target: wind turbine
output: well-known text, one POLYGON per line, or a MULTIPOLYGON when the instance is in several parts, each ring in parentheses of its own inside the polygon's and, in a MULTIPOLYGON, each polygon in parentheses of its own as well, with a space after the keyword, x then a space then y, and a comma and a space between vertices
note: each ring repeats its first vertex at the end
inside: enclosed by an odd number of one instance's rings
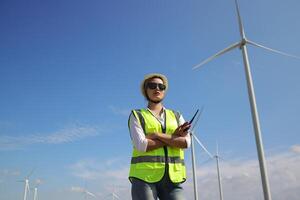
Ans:
POLYGON ((23 200, 27 200, 27 192, 30 193, 29 185, 29 181, 27 177, 24 181, 25 183, 24 187, 24 191, 23 200))
POLYGON ((27 200, 27 193, 30 193, 29 180, 29 178, 33 173, 35 169, 33 169, 25 178, 24 180, 21 180, 17 182, 22 182, 26 183, 24 185, 24 191, 23 200, 27 200))
MULTIPOLYGON (((225 199, 223 197, 223 191, 221 177, 219 162, 219 161, 221 157, 219 156, 218 143, 216 145, 216 153, 213 157, 208 151, 208 153, 210 157, 209 159, 202 163, 202 164, 206 163, 211 160, 214 159, 215 159, 216 163, 217 171, 218 184, 219 190, 219 196, 220 200, 221 200, 225 199)), ((198 143, 200 144, 200 140, 198 143)), ((197 139, 198 141, 198 138, 197 139)))
POLYGON ((219 188, 219 192, 220 200, 223 200, 223 192, 221 178, 219 163, 219 159, 220 159, 219 155, 218 144, 216 146, 216 155, 214 157, 216 160, 217 170, 218 182, 219 188))
POLYGON ((241 40, 220 51, 214 55, 208 58, 199 64, 193 67, 194 70, 202 66, 212 60, 223 54, 236 48, 240 48, 242 51, 244 64, 247 83, 248 93, 251 110, 252 117, 252 121, 254 129, 258 156, 261 176, 262 185, 263 189, 264 197, 265 200, 271 200, 271 196, 269 184, 267 171, 261 134, 259 118, 256 104, 256 100, 254 90, 252 78, 246 45, 248 44, 279 54, 295 58, 300 59, 300 57, 296 56, 280 51, 269 48, 262 45, 254 42, 246 38, 245 33, 240 14, 237 0, 235 0, 236 9, 238 18, 239 28, 241 40))
POLYGON ((198 189, 197 180, 196 165, 195 156, 194 143, 194 139, 195 139, 205 152, 212 158, 214 157, 210 154, 210 153, 200 141, 197 137, 194 131, 193 131, 196 126, 199 119, 203 111, 204 107, 202 107, 200 112, 196 119, 196 120, 192 128, 191 129, 190 133, 191 137, 191 148, 192 166, 193 181, 194 195, 194 199, 197 200, 198 200, 198 189))
POLYGON ((197 143, 198 143, 208 156, 212 159, 214 158, 213 156, 206 148, 198 138, 195 133, 194 131, 191 131, 191 145, 192 163, 192 167, 193 179, 194 195, 194 199, 197 200, 198 200, 198 187, 197 182, 196 165, 195 159, 194 144, 194 139, 195 139, 197 143))
POLYGON ((113 192, 114 193, 112 193, 106 196, 108 197, 104 198, 107 199, 110 197, 113 199, 111 200, 120 200, 119 196, 113 192))
POLYGON ((39 179, 36 179, 35 184, 34 191, 34 195, 33 200, 38 200, 38 185, 42 183, 43 182, 39 179))
POLYGON ((82 193, 84 195, 84 199, 87 199, 87 196, 90 196, 96 198, 97 196, 91 192, 86 189, 87 188, 77 187, 73 187, 72 185, 71 190, 72 191, 82 193))
POLYGON ((85 194, 85 198, 86 200, 88 195, 89 196, 96 198, 96 195, 89 191, 85 189, 83 192, 85 194))
POLYGON ((111 196, 112 200, 120 200, 120 198, 115 192, 115 186, 113 186, 113 190, 112 193, 108 194, 105 198, 105 199, 109 199, 111 196))

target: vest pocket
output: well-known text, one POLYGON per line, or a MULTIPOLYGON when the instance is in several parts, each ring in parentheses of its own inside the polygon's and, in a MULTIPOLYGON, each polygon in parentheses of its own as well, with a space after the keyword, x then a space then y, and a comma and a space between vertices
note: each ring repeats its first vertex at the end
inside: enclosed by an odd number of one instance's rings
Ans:
POLYGON ((182 164, 169 164, 169 166, 172 170, 173 169, 174 172, 179 171, 181 171, 183 168, 182 164))

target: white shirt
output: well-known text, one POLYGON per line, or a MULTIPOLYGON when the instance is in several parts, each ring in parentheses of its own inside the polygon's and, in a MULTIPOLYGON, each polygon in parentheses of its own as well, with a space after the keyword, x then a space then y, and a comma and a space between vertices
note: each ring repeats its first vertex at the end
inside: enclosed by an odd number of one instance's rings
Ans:
MULTIPOLYGON (((142 152, 146 152, 148 141, 146 138, 145 134, 141 126, 137 120, 131 112, 131 114, 129 118, 129 126, 131 139, 133 143, 133 144, 137 150, 142 152)), ((159 122, 163 125, 164 125, 164 112, 162 112, 162 113, 160 116, 156 117, 159 122)), ((190 134, 187 134, 185 137, 187 145, 189 148, 191 143, 190 134)), ((185 122, 184 118, 180 114, 179 121, 179 125, 181 125, 185 122)), ((153 112, 148 108, 147 108, 153 115, 154 116, 155 116, 153 112)), ((164 108, 163 108, 164 110, 166 109, 164 108)))

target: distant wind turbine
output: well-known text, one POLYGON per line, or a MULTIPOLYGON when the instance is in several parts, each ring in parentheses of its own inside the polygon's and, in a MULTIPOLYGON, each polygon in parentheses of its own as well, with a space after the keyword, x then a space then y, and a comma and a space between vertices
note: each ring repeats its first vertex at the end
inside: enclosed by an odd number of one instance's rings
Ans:
POLYGON ((115 192, 115 186, 113 186, 113 190, 112 193, 108 194, 104 199, 121 200, 120 199, 120 198, 115 192))
POLYGON ((40 179, 36 179, 35 181, 34 194, 33 200, 38 200, 38 184, 39 186, 42 182, 40 179))
POLYGON ((195 156, 194 143, 194 139, 196 140, 203 150, 207 153, 209 157, 213 158, 212 154, 210 153, 200 141, 197 137, 194 131, 193 131, 197 124, 204 109, 204 107, 202 107, 199 114, 196 119, 194 124, 190 131, 191 139, 191 148, 192 166, 193 181, 194 193, 194 199, 197 200, 198 200, 198 189, 197 180, 196 165, 195 156))
POLYGON ((216 149, 216 155, 214 157, 216 160, 217 170, 218 182, 219 188, 219 192, 220 200, 223 200, 223 191, 221 177, 220 169, 219 164, 219 158, 220 160, 219 153, 218 144, 217 142, 216 149))
POLYGON ((253 126, 254 128, 256 143, 259 162, 261 177, 264 196, 264 200, 271 200, 271 196, 268 178, 265 159, 263 145, 261 135, 260 125, 256 102, 252 78, 246 45, 248 44, 279 54, 295 58, 300 59, 300 57, 296 56, 280 51, 269 48, 262 45, 254 42, 246 38, 245 33, 240 14, 237 0, 235 0, 236 10, 237 12, 239 28, 241 39, 240 41, 233 44, 212 56, 208 58, 199 64, 193 67, 194 70, 200 67, 219 56, 236 48, 240 48, 242 51, 246 77, 247 81, 248 92, 251 109, 253 126))
POLYGON ((79 187, 71 187, 71 191, 78 192, 84 195, 84 199, 87 199, 88 196, 95 198, 97 197, 96 195, 89 191, 85 188, 79 187))
POLYGON ((86 196, 84 197, 88 196, 95 197, 96 199, 96 195, 91 192, 87 190, 84 190, 83 192, 86 196))
POLYGON ((112 193, 108 195, 107 195, 105 199, 119 200, 120 200, 119 196, 117 194, 113 193, 112 193))
POLYGON ((23 200, 27 200, 27 194, 31 193, 30 192, 29 182, 29 178, 33 173, 35 170, 34 168, 27 176, 25 176, 24 180, 17 181, 20 182, 24 182, 24 191, 23 200))
POLYGON ((215 159, 216 163, 217 171, 218 184, 219 188, 219 196, 220 200, 223 200, 224 199, 223 194, 222 181, 221 174, 220 170, 219 161, 221 158, 219 155, 218 142, 216 145, 216 154, 213 156, 210 154, 211 155, 209 159, 202 163, 202 164, 207 163, 207 162, 213 160, 211 159, 215 159))
POLYGON ((25 183, 24 187, 24 191, 23 200, 27 200, 27 193, 30 193, 29 185, 29 181, 27 177, 23 182, 25 183))

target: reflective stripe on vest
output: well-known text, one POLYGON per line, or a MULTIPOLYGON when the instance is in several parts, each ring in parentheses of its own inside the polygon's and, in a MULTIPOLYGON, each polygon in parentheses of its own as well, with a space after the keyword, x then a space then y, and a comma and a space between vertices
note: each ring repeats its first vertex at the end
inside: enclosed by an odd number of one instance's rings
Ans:
MULTIPOLYGON (((134 177, 145 181, 151 183, 160 181, 164 175, 165 171, 166 163, 166 160, 168 164, 168 170, 169 176, 172 182, 177 183, 185 181, 186 175, 184 160, 184 151, 179 148, 167 147, 167 160, 165 154, 164 147, 150 151, 146 152, 141 152, 134 148, 133 150, 130 168, 129 177, 134 177)), ((132 112, 134 116, 137 120, 143 129, 146 136, 147 134, 162 132, 162 126, 158 120, 154 117, 150 111, 146 109, 140 110, 133 110, 132 112)), ((172 135, 178 126, 179 120, 179 113, 169 110, 165 110, 165 134, 172 135)))
MULTIPOLYGON (((153 162, 163 163, 161 162, 165 163, 166 159, 165 160, 165 156, 140 156, 138 157, 132 157, 131 162, 131 164, 141 163, 146 162, 150 162, 155 163, 153 162)), ((172 163, 174 164, 179 163, 183 165, 185 165, 184 160, 179 157, 168 157, 168 163, 172 163)))

